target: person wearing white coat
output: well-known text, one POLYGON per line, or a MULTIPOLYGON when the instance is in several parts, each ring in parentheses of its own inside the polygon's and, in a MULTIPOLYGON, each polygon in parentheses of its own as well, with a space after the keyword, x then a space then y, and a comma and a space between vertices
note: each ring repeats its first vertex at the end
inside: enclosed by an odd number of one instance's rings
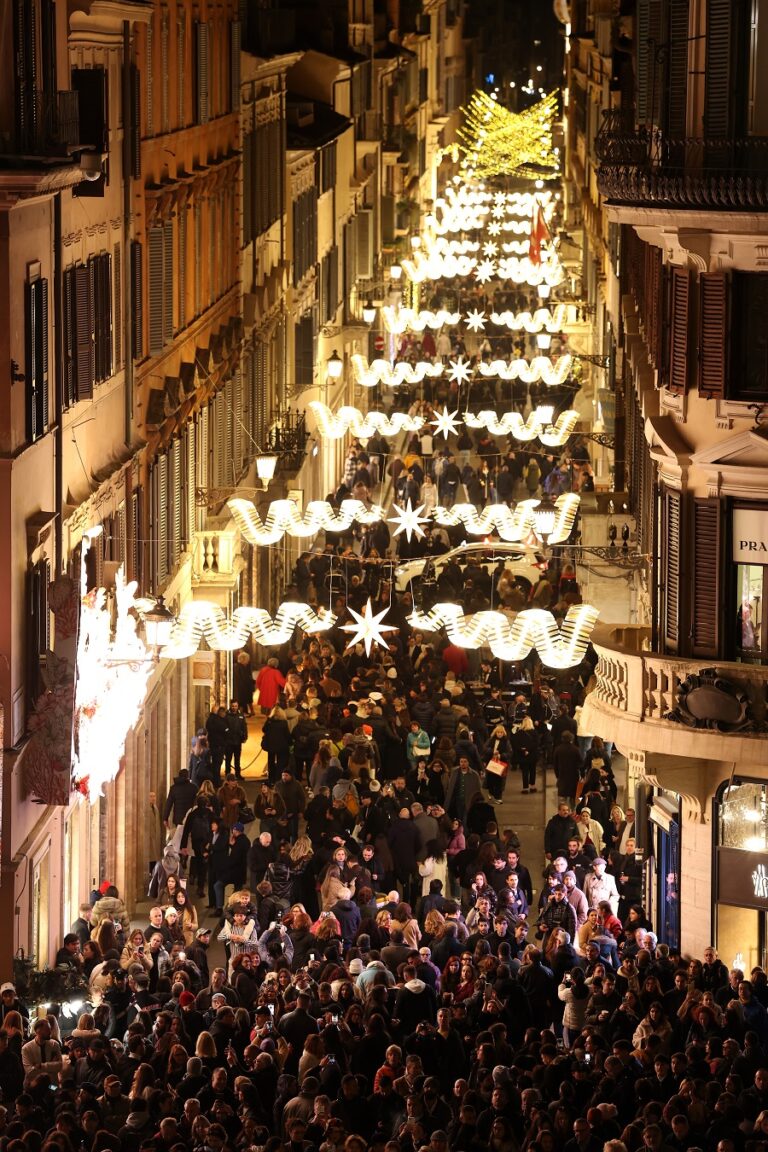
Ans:
POLYGON ((619 902, 619 896, 614 876, 606 873, 606 861, 601 857, 596 857, 592 863, 592 874, 585 877, 584 886, 584 892, 590 908, 598 907, 601 901, 609 901, 612 913, 616 915, 619 902))

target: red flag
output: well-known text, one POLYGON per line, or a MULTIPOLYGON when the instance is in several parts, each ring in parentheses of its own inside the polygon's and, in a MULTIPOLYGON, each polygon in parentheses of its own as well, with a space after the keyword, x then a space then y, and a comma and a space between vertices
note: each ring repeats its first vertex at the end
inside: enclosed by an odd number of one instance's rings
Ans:
POLYGON ((533 212, 532 223, 529 246, 529 258, 532 264, 541 264, 541 244, 547 238, 548 233, 540 203, 536 200, 533 212))

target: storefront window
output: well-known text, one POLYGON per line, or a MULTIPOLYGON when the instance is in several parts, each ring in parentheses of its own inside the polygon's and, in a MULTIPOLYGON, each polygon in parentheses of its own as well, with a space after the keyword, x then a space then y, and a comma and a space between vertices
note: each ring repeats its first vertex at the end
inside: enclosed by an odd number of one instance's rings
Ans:
POLYGON ((718 842, 721 847, 741 849, 752 852, 760 852, 768 848, 768 790, 765 785, 754 783, 743 783, 726 788, 719 806, 719 819, 718 842))
POLYGON ((768 619, 764 611, 765 588, 768 583, 768 566, 749 564, 738 564, 736 584, 736 610, 737 618, 736 641, 739 658, 745 661, 760 662, 768 660, 768 619))

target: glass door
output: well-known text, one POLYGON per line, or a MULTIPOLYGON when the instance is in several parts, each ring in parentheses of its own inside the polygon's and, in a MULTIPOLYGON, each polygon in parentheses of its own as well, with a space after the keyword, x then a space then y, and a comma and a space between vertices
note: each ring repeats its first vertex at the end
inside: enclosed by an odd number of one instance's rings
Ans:
POLYGON ((738 564, 736 584, 736 645, 738 658, 744 662, 759 663, 768 662, 768 617, 765 612, 765 596, 768 584, 768 567, 760 565, 738 564))

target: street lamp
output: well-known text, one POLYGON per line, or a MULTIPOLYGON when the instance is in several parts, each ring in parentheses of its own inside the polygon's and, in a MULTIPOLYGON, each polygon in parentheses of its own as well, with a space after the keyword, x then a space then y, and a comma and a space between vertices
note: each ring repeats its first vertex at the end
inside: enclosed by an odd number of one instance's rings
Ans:
POLYGON ((362 311, 362 318, 366 324, 371 325, 375 322, 376 316, 376 308, 371 299, 368 299, 364 305, 362 311))
POLYGON ((176 619, 171 611, 166 606, 162 595, 157 598, 154 608, 143 614, 146 642, 156 655, 169 643, 173 629, 176 623, 176 619))
POLYGON ((536 340, 537 346, 540 350, 545 351, 550 349, 552 338, 550 332, 543 331, 536 334, 536 340))
POLYGON ((267 490, 270 482, 274 477, 278 461, 278 457, 276 453, 265 452, 256 456, 256 466, 257 476, 262 483, 263 491, 267 490))
POLYGON ((342 374, 344 365, 338 353, 335 349, 327 362, 327 374, 329 378, 334 381, 339 380, 342 374))

